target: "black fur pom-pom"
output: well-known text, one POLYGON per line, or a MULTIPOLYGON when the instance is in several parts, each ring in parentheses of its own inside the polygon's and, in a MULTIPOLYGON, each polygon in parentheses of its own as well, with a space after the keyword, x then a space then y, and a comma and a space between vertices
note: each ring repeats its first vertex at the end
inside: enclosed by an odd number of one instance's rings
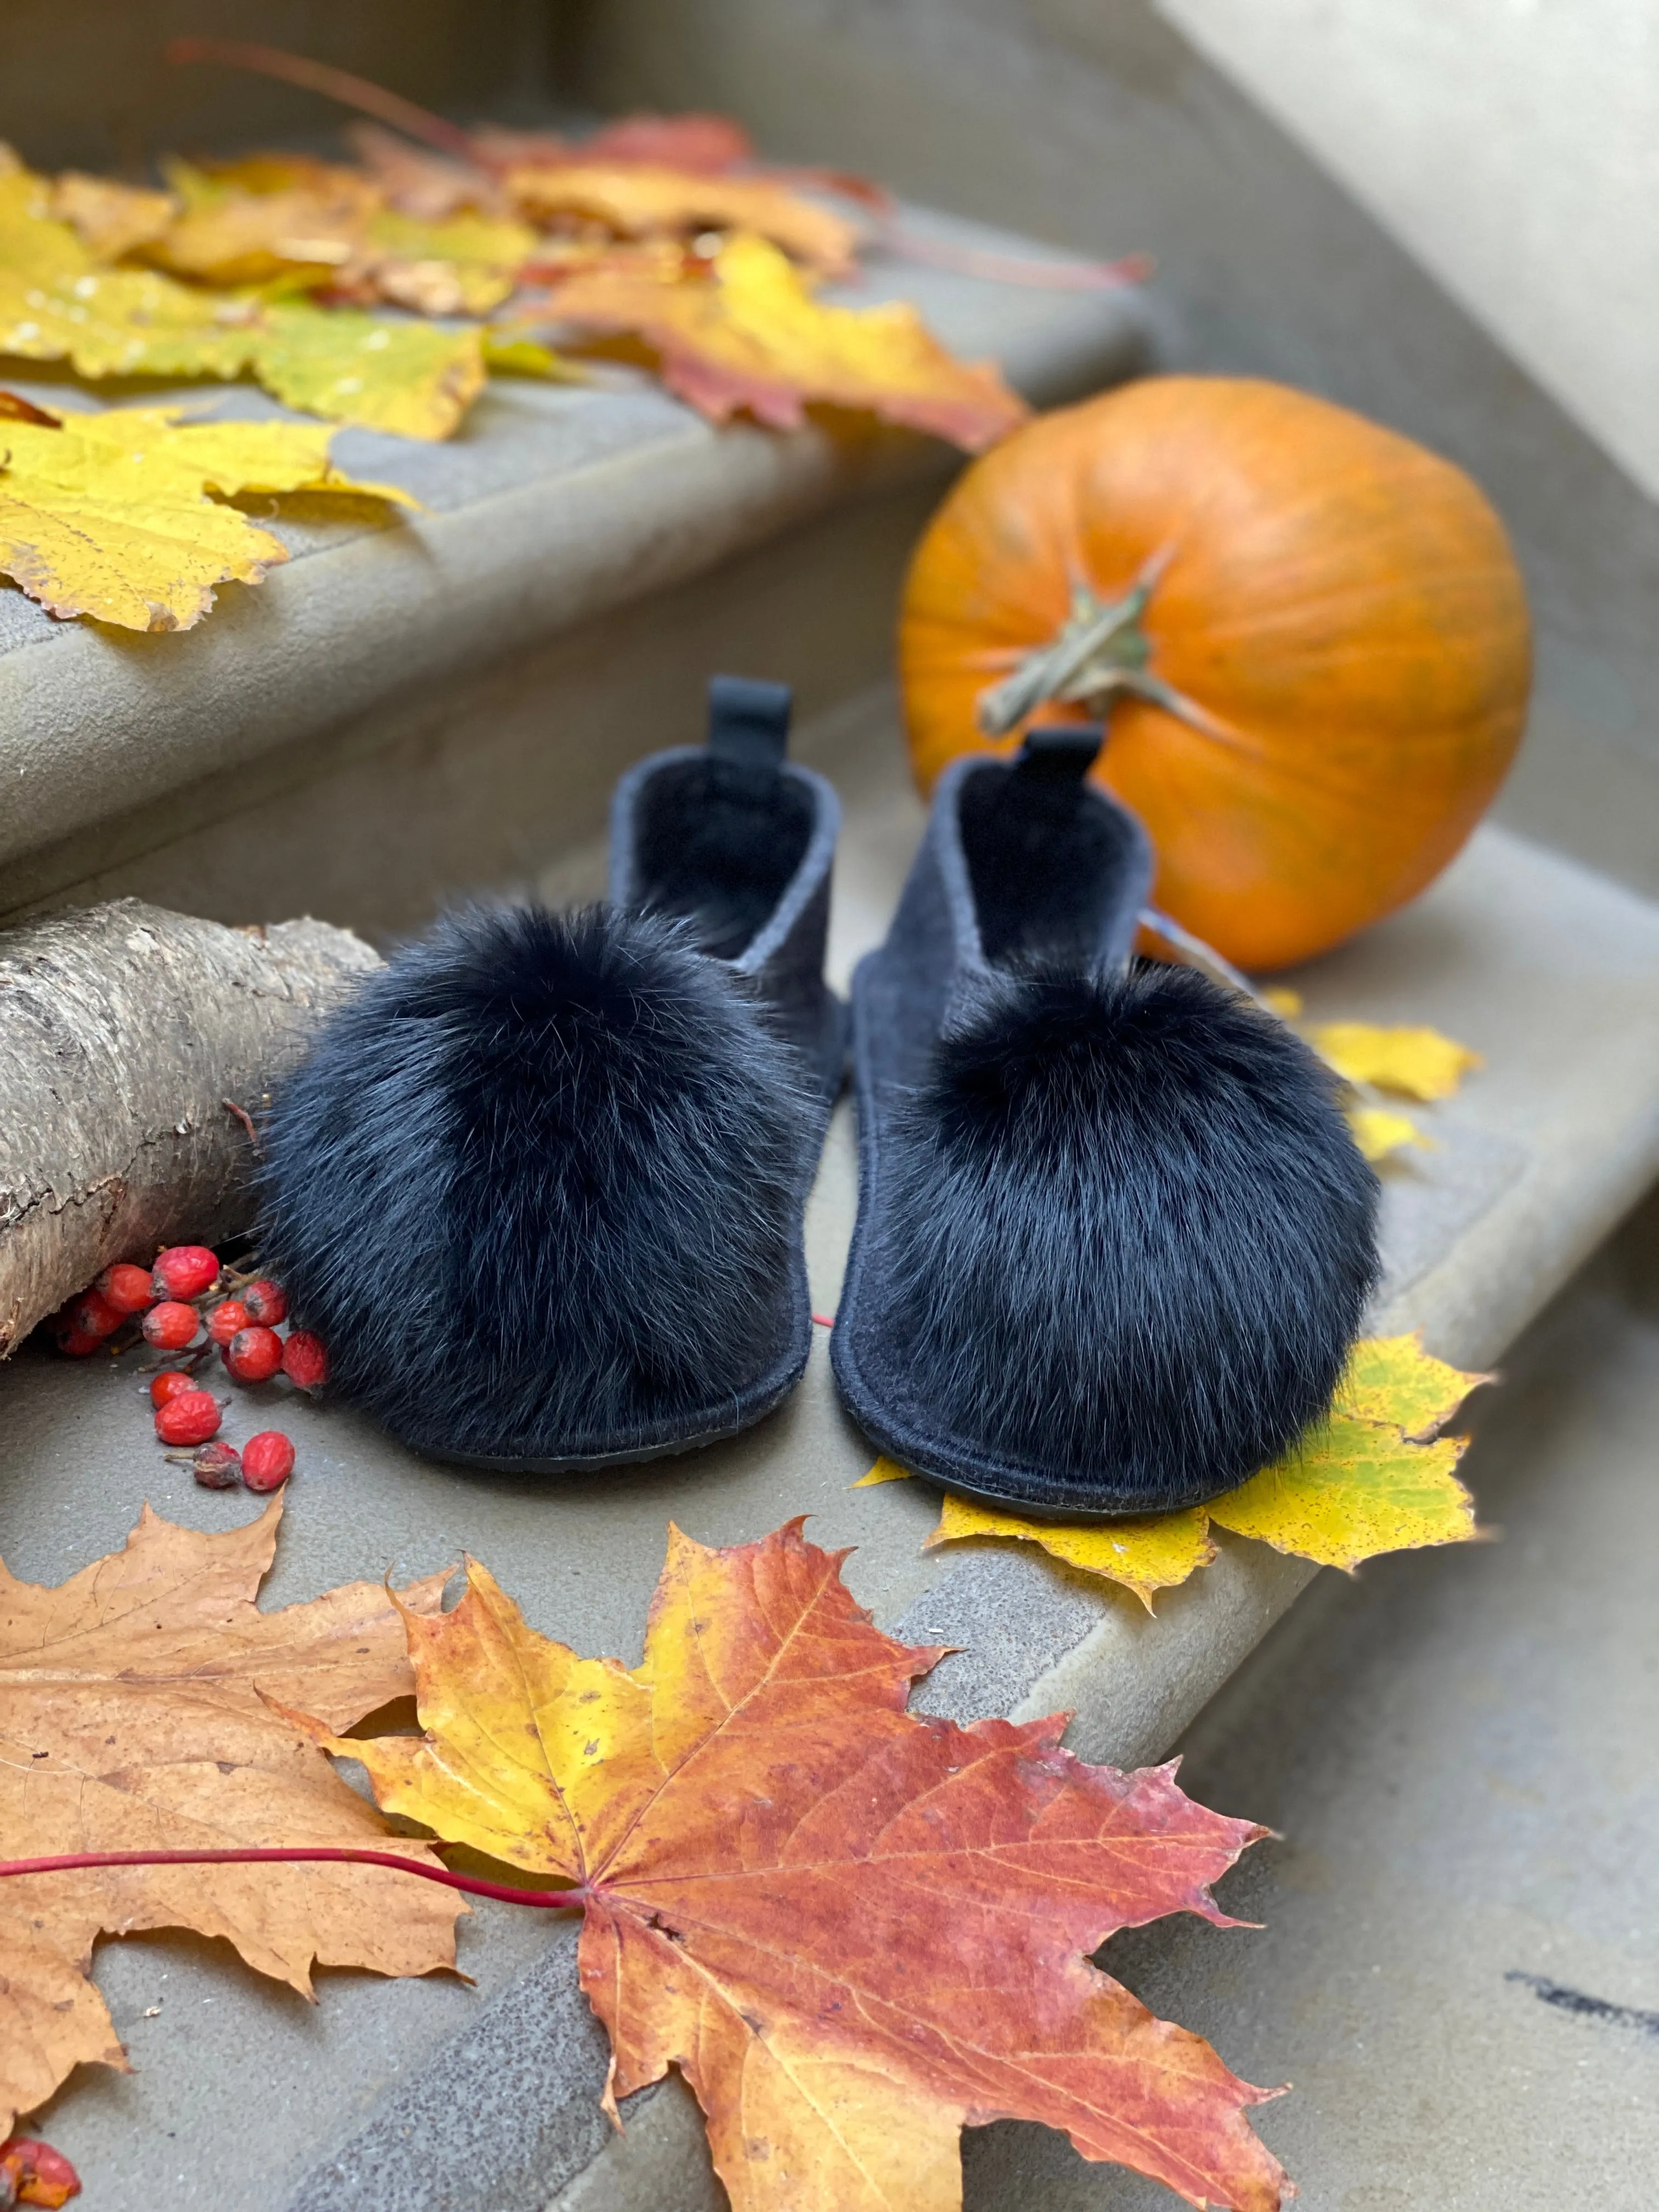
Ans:
POLYGON ((1376 1278, 1376 1182, 1344 1125, 1331 1078, 1300 1040, 1273 1018, 1185 968, 1140 967, 1122 976, 1033 972, 1000 975, 940 1041, 930 1083, 900 1121, 891 1188, 894 1338, 906 1347, 915 1401, 963 1446, 1157 1507, 1219 1493, 1276 1456, 1328 1402, 1376 1278))
POLYGON ((554 1460, 625 1449, 630 1437, 734 1397, 787 1351, 791 1267, 822 1119, 802 1069, 728 971, 695 951, 681 924, 595 907, 562 916, 535 908, 465 912, 397 956, 321 1033, 313 1054, 276 1097, 267 1141, 262 1257, 287 1285, 296 1318, 325 1338, 336 1386, 407 1441, 441 1455, 554 1460))

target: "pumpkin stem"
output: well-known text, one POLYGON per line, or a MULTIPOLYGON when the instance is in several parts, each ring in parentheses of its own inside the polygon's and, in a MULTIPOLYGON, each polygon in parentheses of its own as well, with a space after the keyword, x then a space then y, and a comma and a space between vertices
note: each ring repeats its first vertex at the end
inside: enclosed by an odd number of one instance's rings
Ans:
POLYGON ((980 695, 975 720, 985 735, 1006 736, 1045 702, 1079 704, 1103 720, 1115 698, 1126 693, 1146 700, 1213 735, 1227 732, 1203 708, 1150 672, 1151 647, 1141 621, 1169 556, 1165 550, 1149 559, 1132 588, 1119 599, 1104 603, 1085 581, 1074 583, 1069 617, 1054 640, 1026 654, 1010 674, 980 695))

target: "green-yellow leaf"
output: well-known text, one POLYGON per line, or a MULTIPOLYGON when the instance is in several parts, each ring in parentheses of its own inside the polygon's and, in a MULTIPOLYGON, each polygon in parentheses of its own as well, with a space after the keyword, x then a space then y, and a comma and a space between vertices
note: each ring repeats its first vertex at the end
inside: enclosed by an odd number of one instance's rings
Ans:
POLYGON ((525 376, 556 382, 586 384, 591 380, 586 367, 556 352, 541 340, 508 326, 486 326, 483 333, 483 359, 491 374, 525 376))
POLYGON ((1208 1536, 1206 1513, 1197 1509, 1141 1518, 1083 1524, 1066 1524, 1026 1520, 948 1493, 944 1497, 940 1522, 924 1541, 924 1548, 975 1537, 1004 1537, 1036 1544, 1067 1565, 1125 1586, 1151 1611, 1155 1591, 1177 1585, 1217 1555, 1208 1536))
POLYGON ((398 321, 350 311, 322 309, 306 304, 279 304, 266 309, 252 359, 259 380, 284 404, 334 420, 428 441, 450 435, 486 380, 481 334, 476 327, 455 329, 418 320, 398 321))
POLYGON ((280 540, 222 501, 243 492, 329 491, 384 498, 395 495, 337 474, 328 459, 332 431, 321 424, 183 424, 172 410, 118 410, 68 419, 60 428, 9 420, 0 427, 0 571, 61 618, 85 615, 133 630, 164 631, 191 628, 214 605, 215 586, 227 580, 256 583, 289 556, 280 540))
POLYGON ((1216 1525, 1317 1563, 1349 1569, 1378 1553, 1473 1540, 1477 1535, 1473 1500, 1454 1473, 1466 1445, 1462 1440, 1443 1439, 1425 1444, 1410 1443, 1397 1426, 1334 1413, 1305 1436, 1290 1455, 1207 1508, 1216 1525))
POLYGON ((1475 1389, 1495 1379, 1490 1373, 1462 1371, 1425 1352, 1420 1331, 1394 1337, 1364 1340, 1356 1346, 1334 1398, 1334 1410, 1357 1419, 1395 1425, 1412 1443, 1425 1442, 1438 1433, 1475 1389))

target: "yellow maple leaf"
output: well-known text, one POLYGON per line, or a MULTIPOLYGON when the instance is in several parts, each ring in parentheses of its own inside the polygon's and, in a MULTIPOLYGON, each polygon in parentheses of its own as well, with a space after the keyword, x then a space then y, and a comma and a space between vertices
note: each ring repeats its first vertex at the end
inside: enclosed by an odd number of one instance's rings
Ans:
POLYGON ((303 188, 260 194, 232 190, 188 208, 149 247, 150 257, 173 273, 204 283, 228 288, 258 283, 295 267, 337 268, 360 253, 376 196, 364 180, 349 179, 326 192, 303 188))
POLYGON ((623 238, 690 238, 708 231, 758 235, 823 275, 846 275, 854 264, 857 235, 848 222, 771 179, 697 173, 649 164, 569 163, 517 166, 507 171, 504 188, 524 213, 539 223, 572 217, 600 222, 623 238))
POLYGON ((1202 1509, 1117 1521, 1069 1524, 1027 1520, 946 1492, 939 1524, 924 1540, 923 1549, 975 1537, 1004 1537, 1036 1544, 1069 1565, 1123 1585, 1151 1612, 1155 1591, 1180 1584, 1217 1555, 1202 1509))
MULTIPOLYGON (((1062 1523, 1025 1520, 946 1493, 939 1522, 923 1548, 975 1535, 1035 1542, 1068 1564, 1131 1588, 1150 1609, 1152 1591, 1178 1584, 1216 1555, 1206 1530, 1210 1522, 1318 1563, 1349 1568, 1377 1553, 1475 1538, 1473 1502, 1454 1472, 1466 1446, 1463 1441, 1431 1441, 1474 1389, 1493 1377, 1457 1370, 1425 1352, 1419 1332, 1356 1345, 1329 1413, 1282 1460, 1209 1506, 1128 1521, 1062 1523)), ((884 1457, 854 1487, 907 1479, 909 1471, 884 1457)))
POLYGON ((1425 1352, 1420 1330, 1395 1337, 1363 1340, 1355 1346, 1334 1401, 1334 1410, 1362 1419, 1393 1425, 1412 1443, 1424 1443, 1437 1434, 1475 1389, 1497 1379, 1491 1373, 1462 1371, 1425 1352))
POLYGON ((867 1473, 850 1487, 857 1488, 875 1486, 895 1480, 907 1480, 911 1479, 910 1470, 884 1455, 867 1473))
POLYGON ((289 556, 280 540, 222 501, 244 492, 325 491, 390 499, 405 495, 341 476, 328 460, 332 430, 320 424, 180 423, 176 410, 134 409, 68 418, 60 428, 9 419, 0 428, 0 569, 57 617, 87 615, 130 629, 162 631, 191 628, 214 604, 216 585, 232 580, 254 583, 289 556))
POLYGON ((1428 1149, 1430 1141, 1409 1116, 1382 1108, 1353 1103, 1346 1109, 1346 1120, 1364 1158, 1373 1164, 1408 1146, 1428 1149))
POLYGON ((744 408, 773 428, 797 427, 809 401, 863 410, 978 450, 1015 427, 1029 411, 993 365, 960 362, 934 339, 913 307, 901 301, 858 311, 818 302, 787 257, 761 236, 738 235, 720 247, 709 278, 688 277, 666 258, 658 269, 599 270, 570 278, 550 294, 550 312, 559 319, 599 331, 632 333, 656 349, 665 383, 710 418, 720 422, 744 408))
POLYGON ((1463 1440, 1443 1438, 1424 1445, 1407 1441, 1397 1425, 1334 1413, 1310 1431, 1285 1457, 1209 1506, 1210 1519, 1222 1528, 1320 1564, 1348 1569, 1378 1553, 1468 1540, 1477 1536, 1473 1499, 1454 1473, 1466 1447, 1463 1440))
POLYGON ((1454 1095, 1465 1073, 1485 1065, 1481 1055, 1430 1027, 1382 1026, 1356 1022, 1309 1024, 1303 1033, 1322 1058, 1349 1082, 1374 1085, 1426 1103, 1454 1095))

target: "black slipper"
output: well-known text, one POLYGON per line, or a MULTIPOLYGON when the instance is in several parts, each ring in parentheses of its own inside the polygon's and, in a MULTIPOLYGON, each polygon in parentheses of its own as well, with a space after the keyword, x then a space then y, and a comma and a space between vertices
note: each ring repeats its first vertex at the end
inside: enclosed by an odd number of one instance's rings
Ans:
POLYGON ((538 907, 465 912, 395 956, 321 1031, 311 1054, 275 1100, 267 1139, 261 1261, 286 1284, 295 1320, 322 1334, 331 1356, 331 1385, 423 1455, 471 1466, 543 1474, 594 1469, 708 1444, 760 1420, 800 1379, 812 1335, 802 1239, 804 1206, 846 1054, 846 1012, 821 974, 839 804, 824 780, 784 761, 790 697, 784 687, 716 679, 708 746, 655 755, 623 778, 612 811, 611 904, 557 915, 538 907))
POLYGON ((853 995, 860 1152, 860 1212, 830 1353, 846 1405, 882 1451, 958 1492, 1040 1517, 1120 1516, 1200 1504, 1236 1486, 1279 1455, 1328 1403, 1376 1277, 1376 1182, 1346 1127, 1334 1079, 1289 1028, 1250 1000, 1189 969, 1131 962, 1153 866, 1139 824, 1085 778, 1101 732, 1076 726, 1034 733, 1013 763, 972 755, 946 771, 887 943, 859 967, 853 995))

